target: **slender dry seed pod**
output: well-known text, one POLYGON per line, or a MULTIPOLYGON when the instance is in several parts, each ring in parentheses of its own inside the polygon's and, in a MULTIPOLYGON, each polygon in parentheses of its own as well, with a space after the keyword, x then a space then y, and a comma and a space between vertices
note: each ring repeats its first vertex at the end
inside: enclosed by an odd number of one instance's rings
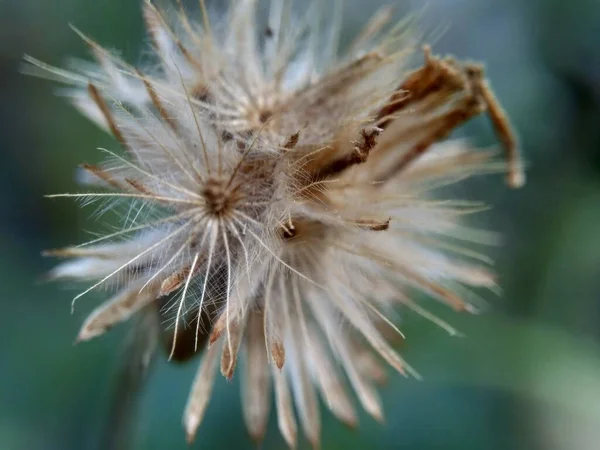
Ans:
POLYGON ((82 165, 85 192, 51 195, 95 201, 126 202, 129 206, 123 229, 81 245, 48 253, 70 259, 53 269, 50 278, 92 281, 73 301, 102 286, 116 290, 115 296, 90 314, 77 339, 88 340, 154 304, 163 318, 170 318, 169 354, 172 359, 185 359, 208 342, 183 418, 188 439, 192 441, 208 405, 217 369, 228 379, 241 372, 244 417, 253 440, 261 441, 266 430, 271 394, 275 399, 280 430, 290 447, 297 446, 297 418, 308 440, 317 448, 320 434, 319 396, 339 420, 354 427, 358 418, 347 388, 352 387, 361 405, 378 421, 384 416, 375 386, 386 378, 381 359, 401 373, 416 375, 392 347, 393 335, 401 335, 390 319, 392 309, 404 305, 455 334, 454 330, 410 299, 421 291, 459 311, 474 311, 469 287, 495 288, 495 279, 479 255, 458 245, 456 240, 479 241, 489 236, 460 224, 462 216, 482 209, 480 204, 440 199, 433 190, 473 175, 507 170, 509 186, 519 187, 524 180, 516 142, 506 115, 496 100, 480 66, 434 55, 425 46, 423 66, 411 70, 416 42, 406 26, 391 26, 391 9, 379 10, 342 56, 337 54, 337 15, 329 31, 323 31, 315 3, 303 19, 292 20, 287 0, 272 0, 267 25, 258 25, 256 0, 238 0, 222 18, 210 19, 201 0, 203 17, 197 23, 178 6, 168 14, 146 1, 142 10, 159 65, 147 70, 136 69, 82 34, 98 64, 69 73, 28 58, 35 67, 72 86, 69 96, 82 113, 115 136, 123 152, 104 150, 110 160, 102 165, 82 165), (462 141, 444 141, 456 128, 480 113, 488 116, 505 149, 506 162, 494 159, 494 152, 474 150, 462 141))

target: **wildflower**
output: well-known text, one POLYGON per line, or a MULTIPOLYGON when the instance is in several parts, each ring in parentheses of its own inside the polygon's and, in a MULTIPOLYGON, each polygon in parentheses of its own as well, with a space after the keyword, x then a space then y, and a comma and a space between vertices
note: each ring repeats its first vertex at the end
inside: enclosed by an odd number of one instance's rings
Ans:
POLYGON ((273 384, 280 432, 292 448, 298 440, 294 403, 306 438, 318 447, 320 431, 318 394, 337 418, 353 427, 358 420, 346 384, 351 386, 365 410, 380 421, 384 417, 375 384, 385 376, 380 358, 401 373, 417 376, 393 348, 385 330, 401 334, 391 320, 393 309, 404 305, 454 333, 453 329, 410 299, 420 291, 458 310, 473 311, 467 287, 495 287, 494 277, 472 252, 450 243, 449 239, 477 240, 481 234, 460 224, 461 217, 480 208, 476 203, 438 199, 432 190, 477 174, 507 170, 509 184, 515 188, 524 182, 516 144, 507 119, 486 81, 482 66, 434 56, 426 46, 424 66, 410 71, 416 42, 406 25, 390 25, 391 9, 378 11, 341 57, 337 54, 338 14, 326 34, 317 14, 311 9, 300 22, 291 20, 288 2, 273 0, 266 27, 258 26, 255 0, 235 1, 224 19, 210 21, 202 1, 203 23, 193 23, 180 7, 171 17, 145 2, 144 15, 158 63, 142 72, 83 35, 98 63, 68 72, 28 59, 53 77, 72 85, 68 96, 84 115, 114 135, 125 153, 104 150, 110 160, 99 166, 84 163, 82 181, 96 190, 50 196, 102 201, 106 210, 124 201, 131 206, 123 229, 75 247, 49 251, 50 255, 69 259, 52 270, 50 278, 91 281, 91 285, 73 300, 104 286, 117 292, 88 317, 77 339, 85 342, 135 314, 169 316, 172 329, 169 357, 177 359, 184 340, 192 336, 192 355, 208 342, 184 414, 184 427, 192 441, 208 404, 218 365, 224 377, 233 378, 239 354, 246 359, 241 376, 243 413, 251 436, 259 441, 265 432, 273 384), (489 117, 505 149, 506 163, 495 159, 495 152, 474 150, 463 142, 445 140, 454 129, 483 112, 489 117))

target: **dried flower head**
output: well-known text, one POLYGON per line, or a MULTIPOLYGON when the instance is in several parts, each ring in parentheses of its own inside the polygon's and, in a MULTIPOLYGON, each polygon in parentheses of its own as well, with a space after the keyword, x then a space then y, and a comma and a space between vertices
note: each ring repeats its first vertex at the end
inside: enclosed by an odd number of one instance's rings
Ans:
MULTIPOLYGON (((125 153, 104 150, 110 160, 99 166, 84 163, 82 181, 96 190, 55 195, 102 202, 103 210, 128 202, 123 229, 81 245, 47 252, 70 260, 53 269, 50 278, 84 280, 94 283, 74 299, 105 286, 118 292, 89 316, 78 337, 87 341, 137 313, 170 318, 170 357, 181 360, 181 353, 195 354, 208 341, 183 417, 188 439, 193 439, 209 401, 217 367, 230 380, 240 354, 246 357, 241 376, 244 417, 252 437, 260 441, 265 432, 273 384, 280 431, 291 448, 297 444, 297 426, 293 403, 308 441, 318 447, 320 431, 318 395, 340 421, 355 426, 357 418, 346 384, 351 385, 364 409, 379 421, 384 416, 375 385, 385 377, 380 358, 401 373, 415 374, 392 347, 390 331, 401 334, 389 318, 396 306, 406 306, 450 331, 455 331, 410 299, 420 291, 458 310, 472 311, 467 287, 494 287, 494 279, 475 254, 453 243, 451 239, 478 240, 482 234, 459 223, 463 215, 480 209, 480 204, 439 199, 433 190, 476 174, 507 170, 509 185, 516 187, 524 181, 515 141, 508 122, 485 79, 482 66, 434 56, 426 46, 424 66, 410 70, 417 42, 406 23, 393 26, 389 7, 378 11, 342 55, 338 55, 339 14, 325 27, 314 3, 303 19, 293 20, 287 0, 272 0, 266 25, 258 25, 256 0, 234 1, 225 17, 210 21, 202 1, 203 20, 195 24, 180 6, 168 15, 147 2, 143 11, 157 61, 145 70, 136 69, 83 35, 98 63, 68 72, 28 59, 39 69, 72 86, 69 96, 82 113, 115 136, 125 153), (475 150, 460 141, 444 141, 455 128, 482 112, 489 117, 505 149, 506 163, 495 159, 495 152, 475 150)), ((151 321, 158 334, 161 322, 151 321)))

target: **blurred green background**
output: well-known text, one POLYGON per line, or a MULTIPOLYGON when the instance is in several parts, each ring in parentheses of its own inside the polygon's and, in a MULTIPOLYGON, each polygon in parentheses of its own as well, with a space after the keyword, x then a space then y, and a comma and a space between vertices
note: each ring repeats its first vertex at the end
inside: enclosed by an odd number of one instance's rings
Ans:
MULTIPOLYGON (((492 203, 494 208, 477 219, 477 224, 503 233, 503 246, 491 249, 504 293, 500 297, 486 296, 490 306, 482 316, 460 316, 440 309, 440 313, 467 336, 455 339, 421 319, 407 314, 403 326, 408 338, 403 355, 425 377, 423 383, 394 376, 382 392, 388 421, 383 427, 363 414, 359 430, 348 431, 324 411, 323 449, 505 449, 592 450, 600 447, 600 0, 429 0, 421 21, 424 30, 448 30, 434 44, 434 51, 485 61, 491 81, 519 131, 529 168, 527 186, 518 192, 506 189, 500 176, 474 181, 460 188, 462 194, 492 203)), ((44 199, 42 195, 75 190, 74 169, 81 161, 96 162, 101 158, 95 147, 117 148, 113 141, 76 113, 64 100, 54 95, 57 86, 18 73, 24 52, 59 66, 70 56, 87 57, 85 46, 67 24, 72 23, 108 47, 117 48, 132 62, 141 62, 146 43, 138 0, 0 0, 0 450, 104 450, 102 440, 126 327, 119 327, 104 338, 75 347, 71 344, 83 319, 102 296, 81 299, 74 315, 68 313, 73 291, 37 280, 53 263, 40 257, 40 250, 83 241, 100 224, 90 208, 80 210, 74 202, 44 199)), ((159 363, 140 399, 140 414, 135 423, 135 449, 186 449, 180 417, 197 363, 182 367, 159 363)), ((240 410, 238 382, 220 380, 194 448, 257 448, 246 438, 240 410)), ((344 5, 348 36, 376 9, 379 1, 349 0, 344 5)), ((467 130, 482 145, 494 142, 486 120, 475 120, 467 130)), ((264 449, 284 449, 273 413, 264 449)), ((422 1, 398 1, 398 14, 423 7, 422 1)), ((218 9, 219 1, 208 2, 218 9)))

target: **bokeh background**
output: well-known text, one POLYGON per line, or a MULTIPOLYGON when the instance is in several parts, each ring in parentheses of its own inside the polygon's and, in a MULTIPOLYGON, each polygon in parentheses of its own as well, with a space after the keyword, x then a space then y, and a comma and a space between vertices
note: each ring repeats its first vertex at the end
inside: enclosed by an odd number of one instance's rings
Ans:
MULTIPOLYGON (((463 194, 493 203, 494 208, 480 217, 479 224, 503 233, 503 245, 489 250, 496 259, 503 295, 486 297, 491 307, 481 316, 462 316, 442 310, 437 311, 467 336, 454 339, 422 319, 408 315, 402 327, 409 338, 402 352, 424 377, 423 383, 394 376, 382 392, 388 421, 382 426, 363 414, 359 430, 348 431, 324 412, 323 449, 373 449, 590 450, 600 448, 600 4, 599 0, 429 0, 425 10, 421 1, 399 0, 398 16, 411 9, 421 11, 421 25, 438 37, 433 50, 487 62, 489 77, 518 129, 529 166, 527 186, 518 192, 507 189, 498 175, 462 186, 463 194)), ((71 22, 108 47, 120 48, 127 59, 137 63, 146 44, 138 0, 0 0, 0 448, 8 450, 105 450, 108 415, 126 327, 119 327, 104 338, 79 346, 72 345, 82 320, 101 297, 82 298, 74 315, 68 313, 73 292, 38 280, 53 262, 40 258, 40 250, 83 241, 99 225, 89 209, 80 210, 74 202, 44 199, 42 195, 75 190, 74 169, 82 161, 93 163, 101 158, 95 147, 116 148, 116 144, 59 98, 54 84, 22 75, 19 69, 24 52, 59 66, 70 56, 87 57, 85 46, 69 28, 71 22)), ((131 449, 186 449, 180 418, 196 363, 182 367, 160 362, 140 396, 139 415, 133 423, 131 449)), ((240 410, 238 382, 220 380, 194 448, 255 449, 245 434, 240 410)), ((344 7, 348 36, 378 7, 379 1, 346 0, 344 7)), ((475 120, 466 130, 482 146, 494 142, 486 120, 475 120)), ((273 415, 263 449, 284 449, 273 415)), ((219 9, 220 1, 208 2, 219 9)))

